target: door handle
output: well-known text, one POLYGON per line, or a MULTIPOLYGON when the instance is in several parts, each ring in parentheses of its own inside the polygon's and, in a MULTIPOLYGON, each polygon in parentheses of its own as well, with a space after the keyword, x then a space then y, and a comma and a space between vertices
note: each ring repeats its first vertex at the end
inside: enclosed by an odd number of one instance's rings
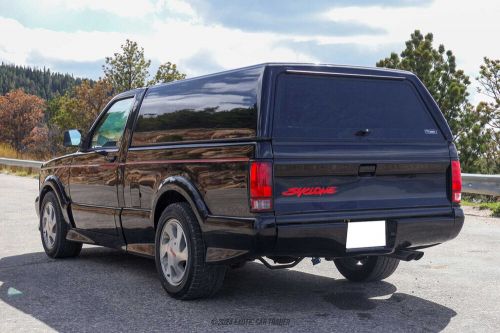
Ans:
POLYGON ((104 157, 106 161, 111 163, 116 161, 117 157, 116 155, 108 155, 104 156, 104 157))
POLYGON ((117 158, 117 157, 114 153, 114 152, 111 153, 105 150, 97 150, 96 153, 103 156, 106 161, 111 163, 115 161, 117 158))

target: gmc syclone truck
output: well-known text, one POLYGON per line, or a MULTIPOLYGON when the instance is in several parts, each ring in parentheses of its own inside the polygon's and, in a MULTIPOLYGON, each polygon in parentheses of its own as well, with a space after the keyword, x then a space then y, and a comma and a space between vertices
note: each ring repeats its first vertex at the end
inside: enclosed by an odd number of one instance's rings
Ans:
POLYGON ((462 227, 465 218, 459 205, 461 193, 460 165, 450 129, 434 100, 416 76, 408 72, 383 69, 285 63, 260 65, 124 92, 113 98, 83 138, 76 129, 65 132, 65 146, 78 146, 78 152, 46 162, 40 171, 40 193, 35 206, 40 218, 41 237, 46 254, 54 258, 78 256, 83 243, 100 245, 154 258, 162 285, 171 296, 182 300, 211 296, 221 287, 227 267, 235 267, 251 260, 261 260, 268 268, 289 268, 306 257, 332 261, 343 276, 352 281, 374 281, 386 278, 394 272, 400 260, 417 260, 423 256, 421 250, 455 238, 462 227))

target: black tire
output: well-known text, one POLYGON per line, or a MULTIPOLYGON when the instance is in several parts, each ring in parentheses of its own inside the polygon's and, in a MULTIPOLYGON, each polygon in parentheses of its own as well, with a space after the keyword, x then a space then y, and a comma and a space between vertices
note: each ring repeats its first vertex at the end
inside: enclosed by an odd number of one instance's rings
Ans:
POLYGON ((41 205, 40 216, 40 231, 42 244, 47 255, 52 258, 65 258, 78 256, 82 248, 82 244, 80 243, 67 240, 66 237, 69 227, 62 214, 62 212, 57 199, 53 192, 48 192, 44 197, 41 205), (55 237, 52 237, 54 243, 48 244, 44 234, 44 212, 47 208, 48 204, 52 209, 51 214, 55 219, 55 225, 52 229, 55 233, 55 237))
POLYGON ((205 262, 205 256, 206 252, 201 231, 197 219, 189 205, 186 203, 182 202, 171 204, 165 209, 160 218, 157 227, 155 241, 155 261, 160 280, 162 285, 169 295, 177 299, 186 300, 211 297, 217 293, 222 286, 227 268, 226 266, 218 265, 210 265, 205 262), (160 258, 160 245, 161 235, 167 222, 174 220, 179 222, 185 235, 188 253, 188 259, 185 266, 185 272, 179 284, 175 285, 169 282, 163 270, 160 258))
POLYGON ((247 262, 248 261, 239 261, 241 262, 237 262, 229 265, 230 268, 234 270, 236 269, 240 269, 246 266, 247 262))
POLYGON ((334 262, 339 272, 347 279, 354 282, 363 282, 380 281, 392 275, 398 266, 400 261, 399 259, 392 258, 385 256, 369 256, 371 257, 355 258, 343 258, 335 259, 334 262))

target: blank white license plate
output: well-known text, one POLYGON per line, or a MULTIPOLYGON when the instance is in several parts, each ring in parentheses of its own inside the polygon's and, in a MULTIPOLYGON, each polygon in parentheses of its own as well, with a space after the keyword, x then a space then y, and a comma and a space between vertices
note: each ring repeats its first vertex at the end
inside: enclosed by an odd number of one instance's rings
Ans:
POLYGON ((348 222, 346 249, 364 248, 373 247, 381 247, 386 246, 386 221, 362 221, 358 222, 348 222))

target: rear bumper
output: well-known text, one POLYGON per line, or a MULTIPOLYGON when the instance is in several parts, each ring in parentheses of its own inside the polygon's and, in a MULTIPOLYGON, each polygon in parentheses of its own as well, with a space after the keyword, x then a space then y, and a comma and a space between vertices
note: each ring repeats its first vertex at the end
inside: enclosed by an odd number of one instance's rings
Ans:
POLYGON ((427 247, 442 243, 456 237, 462 228, 464 220, 463 211, 458 207, 451 216, 433 216, 393 218, 387 219, 387 232, 386 236, 387 246, 378 248, 358 250, 346 250, 347 222, 340 222, 309 224, 287 224, 278 226, 278 235, 275 247, 273 252, 278 255, 333 257, 339 257, 366 254, 391 254, 397 249, 415 249, 427 247))
POLYGON ((440 209, 425 209, 402 210, 387 212, 354 212, 350 214, 336 213, 303 214, 280 216, 260 216, 253 219, 240 219, 209 217, 205 224, 204 236, 207 249, 207 262, 228 262, 265 256, 324 257, 333 258, 360 255, 390 254, 399 249, 419 249, 439 244, 454 238, 459 234, 464 222, 463 210, 458 207, 452 208, 444 207, 440 209), (367 248, 360 250, 346 250, 347 226, 347 221, 358 221, 382 219, 387 220, 387 232, 386 236, 387 246, 375 248, 367 248))

